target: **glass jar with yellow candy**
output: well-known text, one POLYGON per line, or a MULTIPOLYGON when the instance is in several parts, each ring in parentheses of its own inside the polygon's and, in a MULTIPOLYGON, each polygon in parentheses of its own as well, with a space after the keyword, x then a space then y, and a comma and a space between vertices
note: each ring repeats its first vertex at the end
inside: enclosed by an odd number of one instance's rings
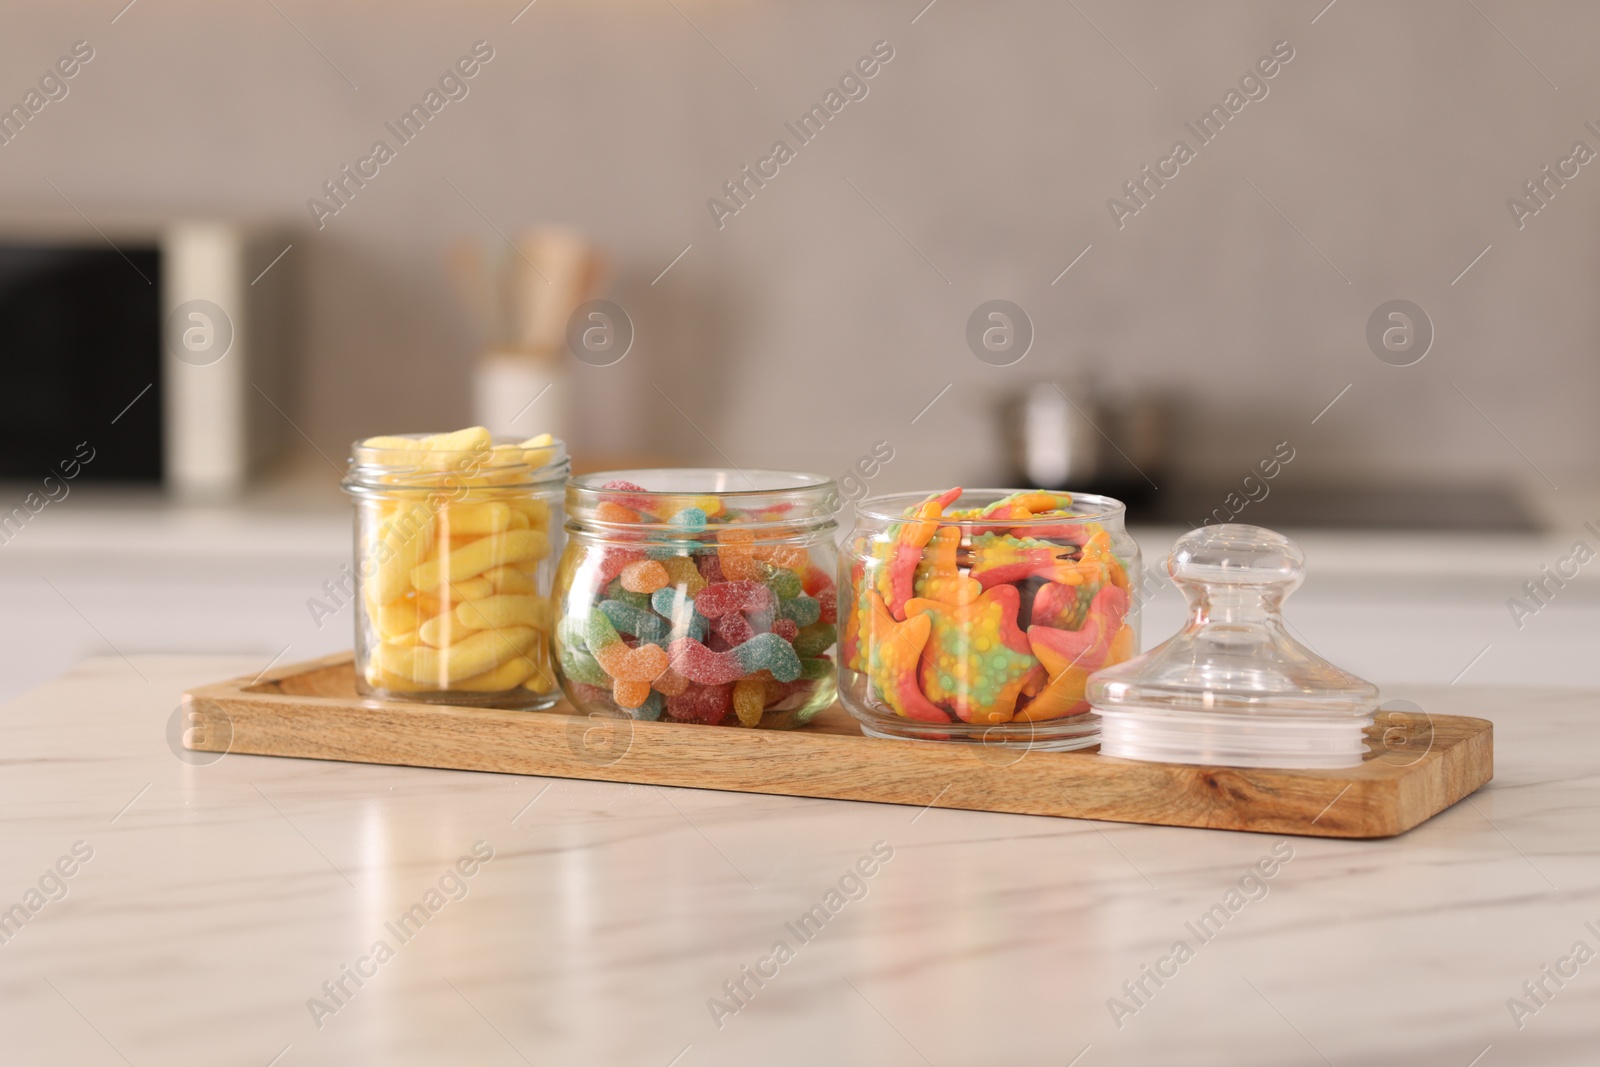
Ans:
POLYGON ((487 430, 477 427, 452 433, 373 437, 355 443, 343 488, 354 498, 357 595, 355 663, 357 689, 361 694, 395 699, 516 709, 540 709, 556 703, 559 694, 551 657, 552 614, 550 591, 563 528, 562 493, 569 464, 564 443, 547 435, 523 441, 492 438, 487 430))
POLYGON ((1084 696, 1089 674, 1138 653, 1140 552, 1124 528, 1122 503, 1102 496, 1031 491, 953 489, 937 495, 907 494, 870 499, 858 505, 840 584, 840 696, 870 736, 978 742, 1002 748, 1075 749, 1097 744, 1100 727, 1084 696))

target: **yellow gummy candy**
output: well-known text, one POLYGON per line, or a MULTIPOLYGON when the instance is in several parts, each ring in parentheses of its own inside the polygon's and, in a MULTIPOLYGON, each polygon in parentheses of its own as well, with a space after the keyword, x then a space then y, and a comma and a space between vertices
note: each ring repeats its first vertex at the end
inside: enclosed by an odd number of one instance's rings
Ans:
POLYGON ((440 509, 439 520, 441 532, 452 537, 463 535, 485 535, 502 532, 511 528, 513 512, 509 504, 498 502, 453 505, 440 509))
POLYGON ((481 575, 472 578, 450 582, 448 586, 439 590, 439 594, 448 601, 457 602, 481 599, 493 595, 494 589, 493 582, 481 575))
POLYGON ((752 727, 759 725, 766 702, 766 683, 764 679, 753 677, 747 677, 735 683, 732 696, 732 700, 736 714, 741 726, 752 727))
POLYGON ((416 445, 424 450, 445 452, 487 451, 492 448, 492 436, 487 429, 481 426, 475 426, 453 432, 431 435, 420 440, 416 445))
POLYGON ((549 505, 546 501, 537 499, 515 499, 509 502, 512 508, 526 517, 528 521, 528 528, 541 531, 548 530, 550 523, 550 510, 549 505))
POLYGON ((549 631, 553 621, 553 609, 549 600, 541 596, 500 594, 460 604, 455 610, 455 619, 462 628, 476 630, 518 625, 532 626, 542 631, 549 631))
MULTIPOLYGON (((425 620, 420 625, 416 635, 421 642, 435 648, 446 648, 468 634, 469 631, 457 623, 453 612, 448 612, 425 620)), ((400 642, 389 642, 396 645, 400 642)))
POLYGON ((430 554, 435 540, 431 512, 420 504, 381 524, 366 553, 366 558, 376 562, 376 567, 367 587, 369 603, 379 605, 398 599, 412 588, 412 571, 430 554))
POLYGON ((381 636, 388 641, 416 631, 425 617, 414 600, 398 600, 382 606, 372 613, 373 622, 381 636))
POLYGON ((523 655, 509 660, 499 667, 480 675, 455 683, 454 688, 467 691, 482 692, 497 692, 511 689, 524 684, 536 671, 537 665, 533 658, 523 655))
POLYGON ((420 645, 409 649, 387 644, 382 647, 382 665, 384 669, 422 684, 448 688, 463 680, 488 672, 525 653, 535 642, 538 632, 531 627, 522 626, 479 631, 443 649, 420 645))
POLYGON ((534 661, 536 668, 529 678, 523 682, 523 687, 533 692, 543 694, 553 692, 557 687, 557 682, 552 654, 548 635, 541 633, 525 655, 534 661))
POLYGON ((527 595, 537 594, 537 585, 533 579, 516 568, 509 566, 502 566, 487 571, 482 576, 490 581, 496 593, 527 595))
POLYGON ((445 556, 415 566, 410 573, 411 584, 420 591, 431 592, 439 588, 446 578, 456 581, 476 576, 496 567, 529 559, 541 559, 549 553, 549 540, 542 531, 515 530, 500 536, 485 537, 467 546, 456 549, 445 556))

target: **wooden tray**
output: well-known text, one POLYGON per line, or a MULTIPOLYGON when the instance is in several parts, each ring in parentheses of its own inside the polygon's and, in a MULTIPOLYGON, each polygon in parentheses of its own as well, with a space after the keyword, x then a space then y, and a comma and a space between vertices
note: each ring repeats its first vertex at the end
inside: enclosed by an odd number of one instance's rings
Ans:
POLYGON ((1275 771, 1144 763, 1101 756, 1093 749, 1070 752, 1021 751, 980 745, 871 739, 837 703, 802 730, 770 731, 611 719, 578 715, 566 703, 546 712, 517 712, 368 700, 356 696, 350 653, 191 690, 184 695, 193 717, 184 744, 195 750, 534 775, 1140 823, 1329 837, 1370 838, 1402 834, 1473 792, 1492 778, 1492 724, 1484 719, 1449 716, 1390 716, 1369 731, 1370 755, 1360 768, 1333 771, 1275 771))

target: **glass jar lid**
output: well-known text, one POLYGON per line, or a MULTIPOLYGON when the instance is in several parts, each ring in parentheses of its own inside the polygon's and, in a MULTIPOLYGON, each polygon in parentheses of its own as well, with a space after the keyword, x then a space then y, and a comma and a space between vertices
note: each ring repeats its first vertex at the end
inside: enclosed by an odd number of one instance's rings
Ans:
POLYGON ((1335 767, 1359 764, 1365 749, 1362 738, 1379 700, 1376 686, 1324 660, 1288 633, 1281 614, 1282 601, 1303 581, 1305 562, 1300 546, 1280 533, 1249 525, 1231 524, 1195 529, 1178 540, 1168 559, 1168 572, 1189 601, 1189 620, 1178 634, 1143 655, 1094 674, 1085 695, 1102 719, 1102 754, 1155 761, 1243 766, 1335 767))

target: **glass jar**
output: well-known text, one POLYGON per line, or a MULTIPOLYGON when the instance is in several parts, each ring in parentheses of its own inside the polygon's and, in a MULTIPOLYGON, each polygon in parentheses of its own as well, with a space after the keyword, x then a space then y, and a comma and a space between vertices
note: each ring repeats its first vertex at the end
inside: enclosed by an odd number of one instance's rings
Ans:
POLYGON ((555 644, 563 690, 580 711, 638 719, 773 728, 802 726, 835 700, 837 675, 833 654, 837 630, 836 485, 823 476, 767 470, 670 469, 617 471, 572 478, 567 485, 567 544, 556 578, 555 598, 559 613, 555 644))
POLYGON ((1084 698, 1085 682, 1093 672, 1139 652, 1140 549, 1124 529, 1124 506, 1114 499, 1086 494, 956 489, 940 495, 904 494, 870 499, 857 506, 856 525, 844 546, 850 572, 841 575, 841 700, 870 736, 975 742, 1005 747, 1082 748, 1098 742, 1098 723, 1084 698))
POLYGON ((569 470, 565 444, 547 436, 522 442, 495 439, 477 428, 452 434, 387 436, 356 442, 343 486, 354 499, 357 596, 355 663, 357 692, 381 698, 525 710, 549 707, 559 699, 551 648, 554 611, 549 595, 562 534, 561 488, 569 470))

